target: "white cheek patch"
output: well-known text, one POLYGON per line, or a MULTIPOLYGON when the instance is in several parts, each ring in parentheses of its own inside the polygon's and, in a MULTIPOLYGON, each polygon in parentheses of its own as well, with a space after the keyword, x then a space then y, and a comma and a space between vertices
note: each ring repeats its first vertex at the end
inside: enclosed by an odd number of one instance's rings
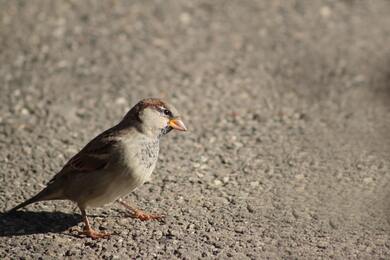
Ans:
POLYGON ((145 109, 139 116, 142 122, 148 127, 159 129, 161 129, 167 126, 169 121, 166 117, 162 116, 158 111, 150 109, 145 109))

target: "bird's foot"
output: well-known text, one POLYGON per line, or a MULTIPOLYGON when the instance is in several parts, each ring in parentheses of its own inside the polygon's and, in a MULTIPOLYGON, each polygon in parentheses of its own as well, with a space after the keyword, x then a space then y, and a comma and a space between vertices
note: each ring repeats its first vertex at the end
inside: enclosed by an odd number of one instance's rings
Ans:
POLYGON ((81 234, 91 238, 94 240, 102 238, 109 238, 111 235, 111 233, 105 232, 101 232, 91 229, 84 229, 81 234))
POLYGON ((112 233, 104 232, 97 231, 91 228, 89 229, 85 228, 82 230, 76 229, 72 229, 69 231, 75 231, 77 232, 79 236, 85 237, 89 237, 93 239, 94 240, 104 238, 108 238, 112 235, 110 234, 112 233))
POLYGON ((161 215, 149 214, 144 212, 140 210, 136 210, 138 211, 133 212, 132 217, 135 218, 136 218, 142 221, 146 221, 155 220, 160 221, 165 217, 161 215))

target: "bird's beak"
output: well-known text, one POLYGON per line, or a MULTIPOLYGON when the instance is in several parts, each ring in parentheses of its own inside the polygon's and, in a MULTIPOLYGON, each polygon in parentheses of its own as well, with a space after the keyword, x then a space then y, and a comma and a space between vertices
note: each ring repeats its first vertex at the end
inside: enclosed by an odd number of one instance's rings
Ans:
POLYGON ((168 124, 170 124, 168 125, 174 129, 181 131, 187 131, 187 129, 183 122, 179 119, 175 118, 174 119, 170 119, 168 124))

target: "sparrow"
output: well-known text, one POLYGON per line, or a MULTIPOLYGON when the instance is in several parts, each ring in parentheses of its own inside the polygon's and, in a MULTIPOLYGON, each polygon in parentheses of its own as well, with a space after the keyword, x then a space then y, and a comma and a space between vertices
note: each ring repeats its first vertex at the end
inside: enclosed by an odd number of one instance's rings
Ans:
POLYGON ((32 203, 50 200, 69 200, 74 202, 80 209, 84 224, 84 228, 79 233, 93 239, 110 237, 110 233, 97 231, 92 228, 88 219, 86 209, 100 207, 116 201, 131 211, 133 216, 141 220, 159 220, 162 216, 145 213, 125 202, 122 198, 147 181, 155 168, 159 152, 159 139, 173 130, 184 131, 188 130, 174 107, 157 98, 148 98, 140 101, 132 108, 127 113, 119 123, 98 135, 68 161, 62 169, 48 182, 46 187, 33 197, 11 209, 9 214, 32 203))

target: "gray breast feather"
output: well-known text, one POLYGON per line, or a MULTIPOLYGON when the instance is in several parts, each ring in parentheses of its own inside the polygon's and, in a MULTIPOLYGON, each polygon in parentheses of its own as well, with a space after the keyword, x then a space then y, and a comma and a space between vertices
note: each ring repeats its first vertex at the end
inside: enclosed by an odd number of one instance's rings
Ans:
POLYGON ((144 167, 149 169, 150 168, 154 165, 157 160, 159 151, 159 143, 157 139, 156 141, 148 142, 143 142, 141 145, 141 149, 137 152, 135 156, 144 167))

